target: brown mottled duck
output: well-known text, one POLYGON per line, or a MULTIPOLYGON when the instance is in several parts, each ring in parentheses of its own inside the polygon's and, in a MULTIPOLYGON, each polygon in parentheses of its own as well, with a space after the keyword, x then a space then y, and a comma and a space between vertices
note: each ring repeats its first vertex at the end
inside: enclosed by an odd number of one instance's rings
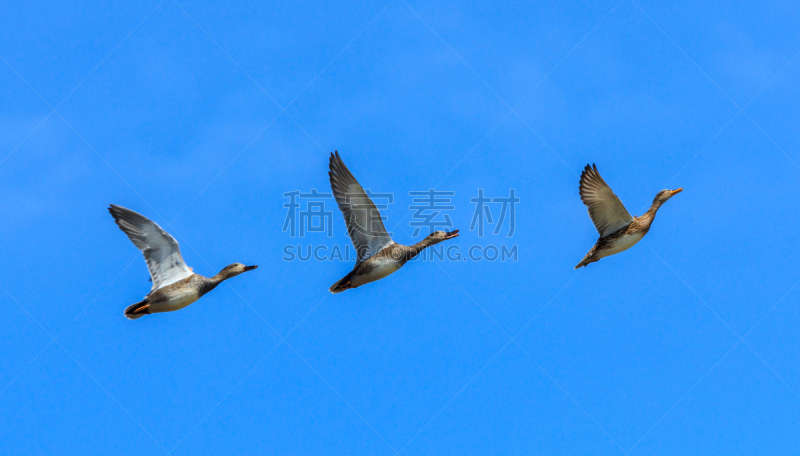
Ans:
POLYGON ((647 234, 659 208, 668 200, 684 189, 668 190, 661 190, 655 197, 649 210, 639 217, 631 216, 619 199, 599 174, 595 164, 591 166, 587 165, 583 171, 580 180, 579 191, 582 202, 587 206, 589 214, 600 236, 596 243, 575 269, 586 266, 605 257, 627 250, 639 241, 647 234))

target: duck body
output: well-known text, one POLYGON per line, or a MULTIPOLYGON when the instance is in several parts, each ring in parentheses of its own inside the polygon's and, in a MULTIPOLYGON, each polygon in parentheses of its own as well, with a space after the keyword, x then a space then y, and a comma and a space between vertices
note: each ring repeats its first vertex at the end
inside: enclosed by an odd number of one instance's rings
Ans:
POLYGON ((394 244, 385 248, 373 256, 357 265, 354 269, 351 279, 351 287, 355 288, 362 285, 382 279, 399 270, 408 261, 403 257, 397 257, 392 254, 400 250, 398 244, 394 244))
POLYGON ((601 259, 624 251, 630 248, 640 241, 646 235, 650 228, 650 223, 644 224, 639 218, 626 227, 619 230, 605 237, 600 237, 592 248, 581 262, 576 267, 576 269, 597 261, 601 259))
POLYGON ((337 293, 351 288, 355 288, 384 278, 399 270, 406 262, 395 260, 386 255, 382 255, 383 251, 376 255, 356 265, 353 270, 340 280, 328 289, 333 293, 337 293))
POLYGON ((631 217, 619 199, 601 177, 596 167, 587 165, 581 176, 579 191, 582 200, 587 207, 591 218, 600 236, 596 243, 579 264, 574 269, 584 267, 603 258, 625 251, 640 241, 649 231, 658 210, 667 200, 684 189, 668 190, 662 190, 656 195, 650 208, 646 213, 639 217, 631 217))
MULTIPOLYGON (((378 253, 357 264, 352 271, 340 280, 330 287, 329 291, 333 293, 338 293, 347 289, 355 288, 384 278, 392 274, 397 271, 411 259, 415 257, 424 247, 416 245, 410 246, 399 244, 393 243, 379 251, 378 253)), ((457 236, 457 230, 450 236, 454 237, 457 236)))
POLYGON ((170 285, 165 286, 149 293, 142 302, 131 305, 125 310, 125 314, 128 318, 139 315, 176 311, 182 309, 195 302, 201 297, 215 288, 219 284, 207 278, 197 274, 193 275, 170 285))

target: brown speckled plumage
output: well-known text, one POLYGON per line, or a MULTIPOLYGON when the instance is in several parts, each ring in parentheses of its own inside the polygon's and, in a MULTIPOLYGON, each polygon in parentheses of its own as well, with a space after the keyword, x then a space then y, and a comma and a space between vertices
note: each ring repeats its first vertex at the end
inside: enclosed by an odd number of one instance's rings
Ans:
POLYGON ((675 190, 662 190, 656 196, 649 210, 640 217, 631 217, 619 199, 611 190, 602 178, 594 165, 587 165, 582 174, 579 189, 582 200, 589 210, 589 214, 601 236, 579 264, 574 269, 584 267, 605 257, 628 249, 647 234, 658 210, 669 198, 680 192, 682 188, 675 190), (610 229, 618 226, 622 226, 609 233, 610 229))

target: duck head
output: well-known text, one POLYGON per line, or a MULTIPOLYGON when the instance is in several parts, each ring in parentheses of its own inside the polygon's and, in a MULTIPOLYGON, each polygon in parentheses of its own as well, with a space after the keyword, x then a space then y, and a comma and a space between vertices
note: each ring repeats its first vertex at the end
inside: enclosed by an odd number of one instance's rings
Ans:
POLYGON ((678 193, 682 192, 684 188, 679 188, 675 190, 663 190, 658 193, 654 199, 653 203, 659 205, 659 206, 665 202, 678 193))
POLYGON ((434 245, 444 241, 458 237, 459 230, 455 230, 451 231, 434 231, 424 239, 427 245, 434 245))
POLYGON ((257 265, 249 266, 239 263, 234 263, 227 266, 220 271, 217 275, 223 280, 230 279, 228 278, 234 277, 240 274, 257 268, 257 265))

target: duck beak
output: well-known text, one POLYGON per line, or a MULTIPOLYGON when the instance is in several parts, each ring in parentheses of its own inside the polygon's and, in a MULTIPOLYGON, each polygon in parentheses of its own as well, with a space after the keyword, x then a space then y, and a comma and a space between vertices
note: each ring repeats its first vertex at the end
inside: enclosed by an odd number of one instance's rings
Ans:
POLYGON ((258 268, 257 264, 252 266, 245 266, 244 270, 245 272, 248 271, 253 270, 258 268))
POLYGON ((459 231, 457 228, 456 230, 446 233, 446 235, 445 239, 451 239, 459 236, 459 231))
POLYGON ((671 195, 672 196, 683 191, 683 188, 681 188, 674 190, 670 191, 671 195))

